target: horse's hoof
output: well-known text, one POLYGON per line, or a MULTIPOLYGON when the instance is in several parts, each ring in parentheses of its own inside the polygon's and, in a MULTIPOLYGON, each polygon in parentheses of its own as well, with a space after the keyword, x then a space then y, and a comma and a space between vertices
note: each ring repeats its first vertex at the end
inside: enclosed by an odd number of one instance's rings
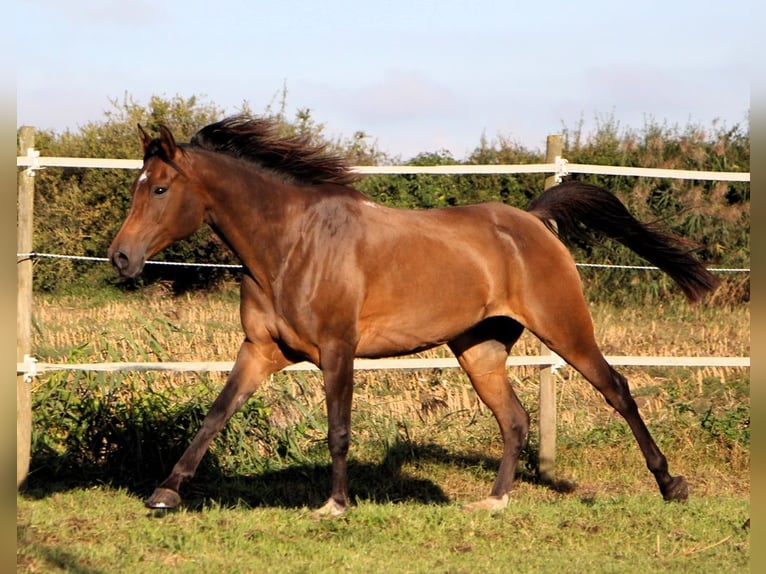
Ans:
POLYGON ((507 506, 509 499, 508 494, 505 494, 500 497, 496 496, 489 496, 483 500, 463 505, 463 510, 468 511, 484 511, 482 510, 497 511, 504 510, 507 506))
POLYGON ((348 505, 339 504, 334 498, 330 498, 324 505, 313 513, 316 518, 336 518, 344 514, 348 509, 348 505))
POLYGON ((181 497, 176 491, 163 487, 158 487, 149 498, 145 500, 145 506, 152 509, 163 510, 171 510, 177 508, 181 502, 181 497))
POLYGON ((662 491, 663 497, 666 501, 678 501, 682 502, 687 500, 689 490, 687 482, 683 476, 675 476, 672 480, 662 491))

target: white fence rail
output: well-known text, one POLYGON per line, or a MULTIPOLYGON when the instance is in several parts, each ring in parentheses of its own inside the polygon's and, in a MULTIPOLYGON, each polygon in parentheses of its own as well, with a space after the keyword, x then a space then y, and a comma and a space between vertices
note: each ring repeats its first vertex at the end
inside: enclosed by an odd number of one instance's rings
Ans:
MULTIPOLYGON (((37 362, 34 358, 27 356, 25 363, 17 363, 17 375, 23 375, 29 379, 46 372, 71 371, 107 372, 111 373, 128 371, 139 372, 230 372, 234 366, 234 361, 168 362, 115 362, 93 363, 53 363, 37 362)), ((614 366, 702 367, 721 367, 750 368, 750 357, 728 357, 718 356, 712 357, 690 356, 605 356, 607 362, 614 366)), ((393 370, 446 369, 461 368, 455 358, 398 358, 394 359, 355 359, 354 370, 393 370)), ((557 369, 566 365, 556 354, 535 356, 510 356, 505 364, 509 367, 528 366, 550 367, 557 369)), ((308 362, 300 362, 287 367, 282 371, 319 371, 316 366, 308 362)))
MULTIPOLYGON (((424 166, 396 165, 386 166, 356 166, 351 169, 358 173, 368 175, 399 174, 437 174, 450 175, 483 174, 551 173, 561 176, 577 173, 587 174, 630 176, 692 180, 750 182, 750 172, 729 172, 682 170, 570 163, 561 157, 555 163, 515 164, 471 164, 424 166)), ((25 167, 33 171, 49 167, 140 169, 143 161, 132 159, 84 158, 70 157, 40 157, 35 149, 29 149, 27 155, 17 157, 17 167, 25 167)))

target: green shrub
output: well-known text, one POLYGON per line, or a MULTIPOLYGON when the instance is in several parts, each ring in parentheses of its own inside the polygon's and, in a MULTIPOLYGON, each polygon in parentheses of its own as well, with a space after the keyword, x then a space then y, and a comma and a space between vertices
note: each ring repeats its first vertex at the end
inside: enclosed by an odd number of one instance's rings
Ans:
MULTIPOLYGON (((577 175, 581 179, 614 191, 640 220, 658 222, 696 243, 701 258, 712 267, 749 267, 750 241, 750 184, 594 175, 577 175)), ((622 129, 613 118, 598 123, 594 134, 584 135, 582 128, 564 129, 564 155, 570 162, 679 169, 748 171, 750 162, 749 126, 671 127, 650 122, 640 130, 622 129)), ((37 174, 35 212, 35 251, 103 257, 127 212, 134 173, 128 170, 49 168, 37 174)), ((42 155, 128 158, 140 156, 136 122, 155 129, 160 123, 170 126, 179 141, 187 141, 196 130, 224 115, 222 110, 195 97, 165 99, 153 96, 145 107, 126 96, 123 101, 115 101, 102 122, 90 122, 76 132, 38 132, 36 144, 42 155)), ((420 174, 367 176, 358 183, 358 188, 376 201, 392 207, 415 208, 445 207, 487 201, 499 201, 522 208, 543 189, 543 174, 449 176, 420 174)), ((666 276, 656 272, 599 269, 582 271, 589 296, 620 303, 666 297, 672 288, 666 276)), ((286 133, 305 133, 359 164, 386 164, 392 159, 375 147, 362 132, 332 141, 324 136, 324 126, 313 119, 309 110, 299 110, 292 121, 285 116, 285 92, 279 109, 266 108, 266 114, 281 119, 286 133)), ((35 272, 35 288, 49 292, 117 282, 107 265, 59 260, 38 262, 35 272)), ((500 136, 491 142, 484 138, 462 163, 445 151, 426 151, 405 162, 410 165, 537 163, 543 156, 500 136)), ((213 287, 236 274, 226 270, 148 266, 140 281, 124 283, 130 287, 161 281, 171 281, 177 291, 213 287)), ((236 264, 235 258, 206 227, 189 239, 171 246, 156 257, 160 260, 236 264)), ((574 255, 579 262, 643 266, 645 262, 621 246, 608 241, 602 245, 574 246, 574 255)), ((749 300, 749 276, 726 275, 718 300, 728 302, 749 300)))
MULTIPOLYGON (((201 372, 191 385, 180 386, 167 383, 162 374, 144 373, 115 374, 77 371, 46 376, 33 396, 33 432, 30 488, 49 482, 67 484, 85 480, 135 488, 151 488, 168 474, 197 431, 220 389, 220 384, 201 372)), ((235 473, 262 473, 282 463, 309 461, 305 451, 326 434, 326 421, 316 413, 310 413, 293 397, 284 394, 280 410, 293 409, 303 415, 290 424, 272 417, 272 407, 259 397, 252 397, 220 432, 210 450, 203 459, 198 472, 200 478, 235 473)))

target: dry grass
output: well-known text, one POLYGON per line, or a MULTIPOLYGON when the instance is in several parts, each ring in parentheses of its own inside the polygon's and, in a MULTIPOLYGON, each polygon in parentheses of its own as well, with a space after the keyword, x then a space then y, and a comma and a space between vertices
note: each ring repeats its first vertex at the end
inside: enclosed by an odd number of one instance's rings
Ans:
MULTIPOLYGON (((211 295, 193 294, 177 298, 158 288, 124 296, 121 300, 95 304, 75 298, 60 299, 38 297, 35 310, 37 356, 40 360, 85 362, 162 360, 179 361, 232 361, 243 337, 238 322, 238 300, 231 291, 211 295)), ((460 370, 435 370, 358 372, 355 393, 355 430, 360 443, 370 438, 377 445, 402 439, 439 444, 448 449, 454 443, 494 458, 500 455, 494 422, 460 370)), ((698 355, 749 356, 750 307, 690 306, 680 300, 649 308, 620 309, 597 305, 592 308, 597 337, 606 355, 698 355)), ((749 369, 707 368, 623 368, 648 425, 661 428, 670 418, 668 406, 678 404, 701 417, 706 413, 719 414, 738 408, 749 387, 749 369)), ((556 372, 560 449, 567 449, 567 435, 579 436, 603 429, 624 428, 601 398, 572 368, 565 368, 556 372)), ((282 373, 260 391, 270 410, 270 424, 286 428, 299 423, 309 412, 322 419, 324 397, 319 373, 282 373)), ((530 366, 511 369, 508 376, 521 400, 530 411, 535 426, 539 370, 530 366)), ((624 464, 642 467, 637 449, 624 449, 625 437, 616 437, 615 448, 597 463, 608 467, 608 457, 631 458, 624 464)), ((163 373, 151 379, 152 388, 185 386, 195 377, 194 373, 163 373)), ((727 461, 742 473, 749 470, 749 454, 746 446, 726 453, 727 461)), ((538 355, 541 344, 527 332, 513 349, 516 355, 538 355)), ((224 383, 225 373, 209 373, 212 384, 224 383)), ((441 348, 421 354, 425 356, 446 356, 449 350, 441 348)), ((131 393, 141 381, 141 373, 131 377, 131 393)), ((693 434, 672 438, 676 441, 695 442, 693 434)), ((577 458, 575 465, 588 466, 592 461, 577 458)), ((704 478, 705 470, 701 467, 700 476, 707 485, 715 482, 704 478)), ((322 442, 321 431, 308 439, 322 442)), ((571 473, 585 472, 582 466, 571 473)))
MULTIPOLYGON (((195 294, 175 298, 161 288, 147 290, 142 294, 126 294, 123 299, 95 304, 83 298, 40 296, 35 301, 34 318, 36 327, 34 345, 38 359, 49 361, 71 360, 74 355, 79 361, 138 361, 142 360, 217 361, 233 360, 242 340, 237 299, 230 291, 213 295, 195 294)), ((707 307, 703 304, 691 308, 680 298, 668 304, 624 309, 596 305, 592 307, 596 336, 605 354, 672 355, 715 355, 748 356, 750 315, 749 305, 707 307)), ((526 332, 514 348, 514 355, 539 354, 539 341, 526 332)), ((437 348, 421 356, 445 356, 450 351, 437 348)))

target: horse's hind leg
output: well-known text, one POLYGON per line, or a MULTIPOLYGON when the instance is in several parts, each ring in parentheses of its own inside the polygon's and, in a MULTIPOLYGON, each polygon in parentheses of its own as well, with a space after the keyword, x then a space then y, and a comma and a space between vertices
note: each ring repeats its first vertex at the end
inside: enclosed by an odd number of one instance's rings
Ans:
POLYGON ((688 495, 688 487, 683 476, 673 476, 669 473, 667 460, 656 444, 639 413, 637 405, 630 392, 627 379, 608 364, 595 342, 591 320, 581 293, 570 291, 568 298, 566 290, 558 289, 558 297, 548 298, 548 321, 541 321, 540 316, 528 322, 527 326, 550 348, 582 374, 604 397, 607 403, 615 409, 627 422, 645 458, 647 466, 654 476, 665 500, 685 500, 688 495), (560 312, 551 311, 559 308, 560 312))
POLYGON ((467 505, 466 509, 501 509, 507 505, 509 493, 512 487, 520 454, 527 442, 529 426, 529 416, 514 392, 507 378, 506 369, 506 360, 510 349, 523 331, 523 327, 513 320, 502 318, 487 319, 488 320, 451 342, 450 347, 457 357, 460 364, 466 372, 481 400, 490 408, 498 423, 503 441, 503 453, 497 476, 489 496, 484 500, 467 505))
POLYGON ((686 500, 688 496, 688 486, 683 476, 673 476, 669 473, 667 460, 656 444, 639 413, 636 403, 630 393, 627 379, 611 367, 597 350, 592 350, 586 354, 562 352, 553 347, 555 351, 571 364, 602 393, 608 404, 623 416, 634 435, 645 458, 648 469, 652 472, 665 500, 686 500))

